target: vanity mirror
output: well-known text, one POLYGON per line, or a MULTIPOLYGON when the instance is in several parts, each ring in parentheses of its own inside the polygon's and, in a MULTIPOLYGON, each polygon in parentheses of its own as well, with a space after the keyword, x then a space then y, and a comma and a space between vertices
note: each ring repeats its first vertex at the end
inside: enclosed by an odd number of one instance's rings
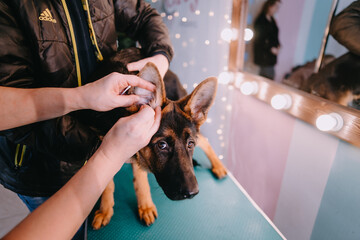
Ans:
MULTIPOLYGON (((293 67, 299 64, 310 65, 310 74, 306 73, 309 77, 315 68, 317 58, 320 54, 324 36, 332 11, 336 11, 335 15, 354 1, 339 0, 341 1, 287 1, 282 2, 278 13, 275 17, 280 30, 279 38, 281 43, 281 48, 279 52, 277 64, 275 70, 276 72, 275 81, 259 76, 255 65, 252 61, 252 45, 251 41, 247 42, 245 40, 230 44, 229 70, 237 74, 234 80, 235 87, 242 91, 244 82, 249 82, 256 83, 256 91, 250 94, 270 104, 274 101, 273 98, 278 95, 282 96, 274 99, 290 99, 292 102, 290 107, 280 109, 296 117, 357 146, 360 146, 360 111, 350 106, 344 106, 328 99, 325 99, 297 88, 284 80, 286 75, 290 72, 293 67), (325 128, 321 126, 321 122, 330 125, 325 128), (320 14, 320 9, 323 14, 320 14)), ((259 6, 266 1, 233 0, 233 11, 232 15, 233 19, 239 19, 240 23, 232 22, 232 28, 238 28, 239 32, 245 33, 245 27, 251 28, 251 23, 256 13, 254 6, 259 6)), ((346 50, 330 36, 329 36, 324 52, 325 57, 323 63, 330 58, 336 59, 348 50, 346 50), (332 54, 332 58, 327 56, 332 54)))
POLYGON ((253 0, 242 4, 248 6, 246 21, 247 31, 254 31, 254 38, 245 43, 244 66, 244 71, 260 75, 269 78, 266 72, 274 64, 275 75, 274 80, 295 88, 302 90, 348 107, 359 108, 357 97, 359 88, 356 78, 358 70, 356 63, 360 62, 356 56, 343 56, 348 50, 343 45, 351 48, 354 44, 355 38, 346 39, 349 35, 349 31, 360 22, 354 11, 360 3, 354 3, 350 0, 314 1, 275 1, 253 0), (357 62, 352 66, 343 67, 345 61, 350 62, 357 62), (263 13, 266 1, 270 7, 267 13, 263 13), (352 9, 345 10, 350 4, 355 5, 352 9), (268 16, 267 20, 261 18, 262 14, 268 16), (277 26, 279 30, 273 29, 273 25, 277 26), (341 13, 342 17, 336 17, 341 13), (274 49, 274 53, 270 52, 274 49))

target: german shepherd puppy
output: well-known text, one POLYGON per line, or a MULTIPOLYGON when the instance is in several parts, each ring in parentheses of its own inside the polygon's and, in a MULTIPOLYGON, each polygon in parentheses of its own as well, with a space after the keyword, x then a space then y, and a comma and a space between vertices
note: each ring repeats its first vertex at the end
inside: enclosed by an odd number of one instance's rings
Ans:
MULTIPOLYGON (((138 204, 139 217, 148 226, 152 224, 157 216, 157 210, 152 200, 146 171, 152 172, 161 188, 169 199, 174 200, 189 199, 195 196, 199 191, 198 184, 195 176, 192 158, 195 144, 202 148, 212 164, 212 171, 217 178, 223 178, 227 173, 226 169, 218 158, 206 139, 199 132, 200 126, 205 122, 209 109, 214 102, 217 86, 217 79, 213 77, 208 78, 202 82, 188 95, 181 85, 176 75, 169 71, 165 76, 163 80, 154 64, 148 63, 137 75, 142 78, 155 84, 156 88, 155 95, 141 88, 134 88, 131 92, 145 97, 148 93, 149 105, 153 107, 160 106, 162 110, 161 123, 158 131, 152 138, 149 144, 138 152, 131 161, 134 177, 133 181, 138 204)), ((129 75, 126 65, 131 62, 137 61, 142 58, 140 50, 136 48, 129 48, 121 51, 107 61, 104 61, 92 77, 93 81, 113 72, 118 72, 129 75)), ((92 117, 87 116, 85 121, 92 119, 88 124, 103 136, 120 117, 126 116, 133 112, 137 111, 139 106, 133 106, 128 108, 117 109, 104 113, 92 112, 92 117)), ((96 211, 92 226, 97 229, 108 224, 113 214, 114 196, 114 182, 110 181, 101 198, 100 209, 96 211)))
POLYGON ((310 76, 306 83, 300 89, 315 95, 325 98, 342 105, 347 106, 353 102, 360 99, 360 80, 359 82, 360 74, 360 57, 354 54, 350 53, 346 53, 323 67, 319 72, 310 76))

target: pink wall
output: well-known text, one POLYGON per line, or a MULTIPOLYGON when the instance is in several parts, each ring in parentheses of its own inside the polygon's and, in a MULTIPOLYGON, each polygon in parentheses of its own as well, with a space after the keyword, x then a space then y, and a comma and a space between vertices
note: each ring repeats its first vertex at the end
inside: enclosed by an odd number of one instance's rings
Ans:
POLYGON ((252 97, 244 96, 237 91, 234 92, 232 116, 230 124, 230 131, 228 152, 225 158, 227 160, 226 165, 237 179, 250 195, 271 219, 274 217, 281 186, 283 175, 287 160, 289 145, 291 141, 295 120, 286 114, 278 111, 274 110, 266 104, 252 97))
MULTIPOLYGON (((305 1, 290 0, 286 1, 282 1, 281 7, 279 11, 276 16, 277 23, 279 28, 279 37, 281 44, 281 50, 278 57, 278 62, 276 68, 276 80, 279 81, 283 78, 284 74, 288 72, 293 66, 294 62, 294 58, 296 51, 297 43, 301 20, 303 14, 305 1)), ((306 44, 304 43, 304 49, 306 44)))

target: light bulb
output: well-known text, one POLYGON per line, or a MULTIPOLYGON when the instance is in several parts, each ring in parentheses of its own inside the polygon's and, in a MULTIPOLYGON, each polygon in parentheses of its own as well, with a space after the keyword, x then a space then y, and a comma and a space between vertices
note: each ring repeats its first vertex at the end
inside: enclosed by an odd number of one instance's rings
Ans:
POLYGON ((274 96, 273 96, 271 100, 271 105, 274 109, 279 110, 285 110, 290 108, 292 104, 292 99, 290 95, 288 94, 278 94, 274 96))
POLYGON ((235 75, 231 72, 224 71, 226 72, 221 72, 218 77, 218 80, 220 84, 229 84, 232 80, 234 76, 235 75))
POLYGON ((258 84, 255 82, 251 82, 247 81, 247 82, 242 83, 240 89, 241 92, 245 95, 253 95, 257 93, 258 91, 258 84))
POLYGON ((232 30, 230 28, 226 28, 222 30, 221 34, 221 38, 225 41, 230 42, 232 39, 232 30))
POLYGON ((343 126, 343 119, 339 114, 335 113, 332 113, 328 114, 321 115, 317 118, 316 122, 316 126, 319 130, 324 131, 339 131, 343 126))
POLYGON ((254 35, 253 31, 249 28, 245 28, 244 36, 244 40, 246 41, 250 41, 253 37, 254 35))
POLYGON ((238 30, 235 28, 226 28, 224 29, 223 29, 221 33, 221 37, 224 41, 229 42, 232 40, 236 40, 238 37, 238 30))

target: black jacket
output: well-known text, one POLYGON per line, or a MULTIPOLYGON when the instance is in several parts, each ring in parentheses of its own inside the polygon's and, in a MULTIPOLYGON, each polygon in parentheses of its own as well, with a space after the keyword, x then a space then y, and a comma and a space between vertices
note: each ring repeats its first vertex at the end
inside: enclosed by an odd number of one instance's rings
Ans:
POLYGON ((253 47, 254 53, 254 64, 261 66, 274 66, 277 61, 277 56, 272 53, 271 50, 272 47, 279 47, 280 43, 278 37, 278 33, 279 31, 275 19, 272 17, 270 22, 266 17, 265 14, 260 14, 255 21, 254 26, 254 43, 253 47))
POLYGON ((359 39, 360 35, 360 0, 353 2, 336 16, 332 20, 330 27, 330 33, 340 44, 344 46, 352 53, 356 55, 360 56, 360 43, 359 39))
MULTIPOLYGON (((27 88, 44 87, 75 87, 86 83, 86 79, 81 79, 79 65, 77 61, 76 46, 73 40, 73 35, 65 0, 39 0, 35 1, 19 0, 5 0, 0 2, 0 86, 6 86, 27 88)), ((1 132, 0 140, 0 183, 9 189, 18 193, 31 196, 49 196, 58 190, 84 163, 98 146, 99 140, 95 133, 76 119, 72 114, 61 117, 1 132)), ((99 61, 109 56, 116 51, 117 32, 123 32, 141 44, 145 56, 150 56, 159 52, 165 54, 170 61, 174 53, 167 33, 167 29, 158 13, 142 0, 88 0, 86 8, 89 19, 89 27, 97 57, 99 61)))

